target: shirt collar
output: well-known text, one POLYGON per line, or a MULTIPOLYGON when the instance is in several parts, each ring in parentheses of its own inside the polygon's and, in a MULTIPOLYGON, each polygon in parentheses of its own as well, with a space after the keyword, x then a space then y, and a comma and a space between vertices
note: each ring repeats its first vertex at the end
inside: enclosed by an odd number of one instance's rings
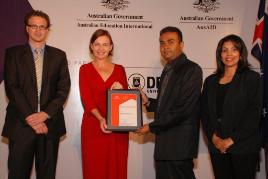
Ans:
MULTIPOLYGON (((36 49, 38 48, 34 48, 30 42, 29 43, 30 47, 33 54, 34 54, 35 49, 36 49)), ((44 54, 45 46, 44 44, 41 48, 42 54, 43 55, 44 54)))

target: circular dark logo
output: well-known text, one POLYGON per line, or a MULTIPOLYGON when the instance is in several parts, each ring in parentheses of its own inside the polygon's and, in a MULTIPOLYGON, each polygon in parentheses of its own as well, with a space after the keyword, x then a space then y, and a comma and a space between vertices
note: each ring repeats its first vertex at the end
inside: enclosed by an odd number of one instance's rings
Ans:
POLYGON ((145 85, 145 79, 142 75, 138 73, 133 73, 135 74, 130 75, 128 79, 128 84, 130 89, 136 88, 140 88, 143 89, 145 85))

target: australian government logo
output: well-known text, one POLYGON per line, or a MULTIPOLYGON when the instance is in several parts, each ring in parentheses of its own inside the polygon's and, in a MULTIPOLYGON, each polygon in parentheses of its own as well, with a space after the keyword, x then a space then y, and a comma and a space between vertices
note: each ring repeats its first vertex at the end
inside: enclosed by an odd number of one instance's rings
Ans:
POLYGON ((105 7, 109 12, 104 12, 103 14, 103 10, 101 13, 91 12, 87 13, 84 17, 80 18, 77 19, 77 26, 83 28, 104 28, 123 29, 152 29, 153 27, 152 21, 148 19, 143 15, 137 14, 139 15, 128 14, 127 12, 125 13, 119 13, 119 11, 125 10, 130 5, 129 1, 123 0, 102 0, 101 2, 101 6, 105 7))
POLYGON ((198 0, 193 3, 193 7, 202 13, 204 14, 196 16, 198 15, 193 16, 188 14, 189 15, 183 15, 179 17, 179 22, 183 24, 193 24, 196 28, 198 30, 215 30, 221 25, 231 25, 235 23, 235 18, 232 16, 221 16, 213 15, 212 13, 216 14, 215 13, 215 11, 220 8, 221 3, 217 0, 198 0))
POLYGON ((212 11, 214 11, 219 8, 220 2, 216 0, 198 0, 193 4, 194 6, 194 8, 198 9, 198 10, 203 12, 208 13, 212 11))
POLYGON ((115 11, 123 10, 128 7, 129 1, 123 0, 104 0, 100 3, 102 3, 102 6, 106 7, 108 9, 115 11))

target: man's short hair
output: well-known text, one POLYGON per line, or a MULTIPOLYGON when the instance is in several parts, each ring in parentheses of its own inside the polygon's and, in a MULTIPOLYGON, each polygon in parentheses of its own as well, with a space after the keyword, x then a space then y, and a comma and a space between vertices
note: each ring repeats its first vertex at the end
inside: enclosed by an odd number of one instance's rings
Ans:
POLYGON ((26 14, 25 18, 24 19, 25 26, 28 26, 29 25, 28 22, 31 17, 36 16, 41 17, 45 19, 47 23, 47 28, 49 28, 51 24, 50 23, 50 19, 48 15, 42 11, 40 10, 34 10, 26 14))
POLYGON ((181 30, 176 27, 170 26, 168 26, 164 28, 160 31, 160 36, 164 33, 169 32, 173 32, 177 33, 178 36, 181 42, 183 41, 183 36, 181 30))

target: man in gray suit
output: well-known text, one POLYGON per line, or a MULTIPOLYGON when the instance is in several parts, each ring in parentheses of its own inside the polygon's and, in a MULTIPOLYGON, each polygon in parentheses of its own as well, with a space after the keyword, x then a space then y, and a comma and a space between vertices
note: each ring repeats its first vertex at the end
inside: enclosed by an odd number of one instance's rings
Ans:
POLYGON ((154 154, 156 173, 156 179, 194 179, 195 177, 193 170, 193 159, 197 156, 199 133, 199 109, 200 111, 199 101, 202 83, 202 71, 199 65, 189 60, 183 52, 184 43, 181 31, 175 27, 166 27, 160 31, 160 50, 162 57, 166 62, 166 64, 161 75, 158 95, 156 99, 148 98, 142 91, 142 101, 146 106, 148 111, 155 113, 155 120, 149 124, 146 124, 136 132, 144 134, 150 131, 156 135, 155 148, 154 154))
POLYGON ((28 34, 28 43, 21 45, 12 47, 7 49, 5 56, 4 75, 5 89, 9 102, 6 111, 6 117, 2 135, 9 139, 8 174, 8 179, 29 179, 31 174, 32 165, 35 157, 35 164, 37 179, 55 179, 56 166, 59 142, 60 137, 66 133, 63 111, 63 107, 68 95, 70 87, 70 79, 66 56, 65 52, 59 49, 46 45, 46 39, 49 31, 50 23, 49 16, 41 11, 32 11, 26 15, 25 20, 26 30, 28 34))

